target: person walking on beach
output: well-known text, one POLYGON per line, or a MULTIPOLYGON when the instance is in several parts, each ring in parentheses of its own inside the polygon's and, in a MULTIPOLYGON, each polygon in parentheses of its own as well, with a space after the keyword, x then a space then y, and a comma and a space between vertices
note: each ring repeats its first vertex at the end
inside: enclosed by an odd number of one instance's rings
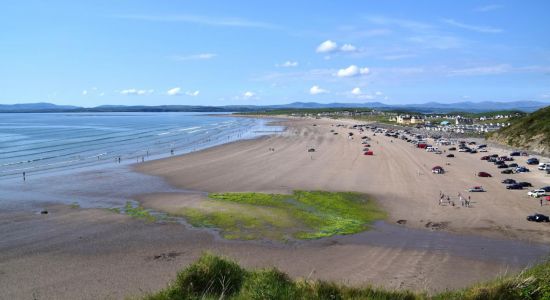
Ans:
POLYGON ((542 208, 543 204, 543 200, 541 196, 540 201, 540 205, 542 208))
POLYGON ((22 173, 23 177, 23 181, 26 181, 26 172, 24 172, 22 173))

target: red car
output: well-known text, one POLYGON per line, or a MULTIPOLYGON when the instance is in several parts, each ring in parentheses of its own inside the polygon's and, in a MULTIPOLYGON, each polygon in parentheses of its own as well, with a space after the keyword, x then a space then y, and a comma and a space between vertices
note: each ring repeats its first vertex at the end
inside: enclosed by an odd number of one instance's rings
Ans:
POLYGON ((367 151, 363 154, 366 155, 372 155, 370 156, 374 155, 373 151, 367 151))
POLYGON ((492 177, 491 174, 490 174, 486 172, 480 172, 476 175, 478 175, 478 177, 492 177))
POLYGON ((489 158, 489 156, 485 156, 481 157, 481 160, 488 160, 489 158))

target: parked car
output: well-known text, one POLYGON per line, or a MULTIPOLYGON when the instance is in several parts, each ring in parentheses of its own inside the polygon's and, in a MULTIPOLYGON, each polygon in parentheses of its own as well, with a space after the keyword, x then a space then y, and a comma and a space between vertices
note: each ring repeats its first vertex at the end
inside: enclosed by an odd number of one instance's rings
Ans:
POLYGON ((504 184, 515 184, 516 182, 516 180, 512 179, 506 179, 501 182, 504 184))
POLYGON ((456 151, 456 147, 451 147, 447 150, 452 151, 456 151))
POLYGON ((550 217, 547 216, 542 214, 535 214, 533 215, 527 216, 527 220, 529 221, 536 222, 550 222, 550 217))
POLYGON ((501 171, 501 174, 513 174, 513 170, 511 169, 508 169, 501 171))
POLYGON ((490 174, 486 172, 478 172, 478 177, 492 177, 491 174, 490 174))
POLYGON ((479 159, 483 160, 487 160, 491 157, 487 156, 483 156, 479 159))
POLYGON ((485 148, 488 146, 485 144, 481 144, 477 146, 478 149, 485 148))
POLYGON ((505 164, 505 162, 500 160, 498 160, 493 163, 496 165, 501 165, 505 164))
POLYGON ((516 152, 512 152, 511 151, 510 156, 520 156, 520 152, 514 151, 516 152))
POLYGON ((445 157, 451 158, 455 157, 454 154, 449 154, 445 157))
POLYGON ((484 187, 478 186, 474 186, 476 187, 473 187, 469 189, 468 188, 468 192, 484 192, 486 191, 482 188, 484 187))
POLYGON ((532 184, 528 182, 518 182, 517 184, 522 186, 523 187, 532 187, 532 184))
POLYGON ((364 152, 364 156, 365 155, 371 156, 374 155, 373 151, 369 151, 371 150, 364 152))
POLYGON ((432 168, 432 173, 437 174, 442 174, 444 173, 444 169, 440 166, 436 166, 432 168))
POLYGON ((508 165, 509 167, 513 168, 517 168, 518 166, 518 164, 516 163, 512 163, 508 165))
POLYGON ((539 160, 536 158, 530 158, 527 160, 527 164, 530 165, 537 165, 539 164, 539 160))
POLYGON ((537 198, 546 195, 546 191, 545 191, 541 189, 536 189, 538 190, 532 190, 527 193, 527 195, 533 197, 537 198))
POLYGON ((478 152, 488 152, 486 148, 480 148, 482 149, 477 149, 478 152))
POLYGON ((550 163, 539 163, 538 168, 537 166, 538 170, 550 170, 550 163))
POLYGON ((516 173, 520 173, 529 172, 529 169, 520 166, 516 168, 515 171, 516 173))
POLYGON ((520 185, 516 183, 514 184, 510 184, 506 186, 506 189, 513 190, 519 190, 523 189, 523 186, 520 185))
POLYGON ((499 169, 508 168, 509 166, 505 164, 500 164, 500 166, 499 164, 497 168, 499 169))
POLYGON ((493 157, 496 158, 500 156, 497 154, 494 154, 490 155, 490 157, 493 157))
POLYGON ((550 186, 544 186, 546 187, 542 187, 540 188, 546 192, 550 192, 550 186))

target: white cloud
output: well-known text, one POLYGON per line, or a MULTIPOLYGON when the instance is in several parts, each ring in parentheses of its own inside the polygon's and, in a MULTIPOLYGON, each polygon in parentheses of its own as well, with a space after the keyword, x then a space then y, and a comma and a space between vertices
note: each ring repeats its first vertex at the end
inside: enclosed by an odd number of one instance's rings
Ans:
POLYGON ((83 90, 82 93, 83 96, 85 96, 89 93, 88 92, 87 90, 83 90))
POLYGON ((376 96, 381 96, 383 93, 379 91, 378 91, 376 92, 375 93, 376 96))
POLYGON ((254 97, 255 95, 255 93, 250 91, 245 91, 247 92, 243 93, 243 97, 247 98, 254 97))
POLYGON ((503 64, 499 64, 501 65, 487 66, 478 67, 459 69, 451 70, 449 75, 454 76, 469 76, 490 75, 494 75, 506 73, 512 71, 511 65, 503 64))
POLYGON ((131 88, 133 89, 128 89, 122 90, 121 89, 120 94, 125 95, 146 95, 151 94, 155 91, 151 89, 148 90, 138 89, 131 88))
POLYGON ((176 96, 181 94, 181 88, 179 87, 174 87, 176 88, 169 89, 166 93, 170 96, 176 96))
POLYGON ((322 43, 316 48, 316 52, 321 53, 328 53, 336 51, 338 46, 336 43, 330 40, 326 40, 326 41, 322 43))
POLYGON ((103 92, 102 92, 98 95, 101 97, 102 97, 106 94, 103 92))
POLYGON ((328 93, 330 91, 320 88, 319 86, 315 85, 310 88, 310 94, 315 95, 328 93))
POLYGON ((477 32, 484 33, 500 33, 504 31, 502 29, 484 26, 470 25, 459 22, 452 19, 445 19, 442 21, 450 25, 460 28, 477 32))
POLYGON ((211 53, 198 53, 200 54, 185 55, 181 56, 177 55, 178 56, 173 56, 173 60, 174 59, 178 61, 197 60, 208 60, 213 58, 217 56, 217 54, 211 53))
POLYGON ((344 44, 340 49, 341 51, 346 52, 354 52, 358 49, 356 47, 351 44, 344 44))
POLYGON ((503 7, 502 5, 492 4, 493 5, 488 5, 476 7, 474 10, 474 11, 479 12, 487 12, 499 9, 503 7))
POLYGON ((196 91, 188 91, 185 93, 186 95, 194 97, 199 95, 200 91, 198 90, 194 90, 196 91))
POLYGON ((337 71, 336 76, 341 77, 351 77, 359 75, 366 75, 370 73, 370 72, 369 68, 360 68, 355 65, 351 65, 348 67, 337 71))
POLYGON ((286 68, 292 67, 296 67, 300 64, 296 61, 287 61, 282 64, 277 66, 284 67, 288 67, 286 68))
POLYGON ((362 93, 361 89, 358 87, 356 87, 352 89, 351 94, 356 95, 361 95, 362 93))

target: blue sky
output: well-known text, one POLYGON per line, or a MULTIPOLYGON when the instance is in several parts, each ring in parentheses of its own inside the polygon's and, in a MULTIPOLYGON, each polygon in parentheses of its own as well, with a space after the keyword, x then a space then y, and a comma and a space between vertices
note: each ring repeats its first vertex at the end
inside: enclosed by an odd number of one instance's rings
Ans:
POLYGON ((88 106, 107 104, 177 104, 208 105, 244 104, 277 104, 298 101, 333 102, 365 102, 404 103, 478 101, 550 100, 550 1, 304 1, 43 1, 7 0, 0 3, 0 103, 47 102, 88 106))

